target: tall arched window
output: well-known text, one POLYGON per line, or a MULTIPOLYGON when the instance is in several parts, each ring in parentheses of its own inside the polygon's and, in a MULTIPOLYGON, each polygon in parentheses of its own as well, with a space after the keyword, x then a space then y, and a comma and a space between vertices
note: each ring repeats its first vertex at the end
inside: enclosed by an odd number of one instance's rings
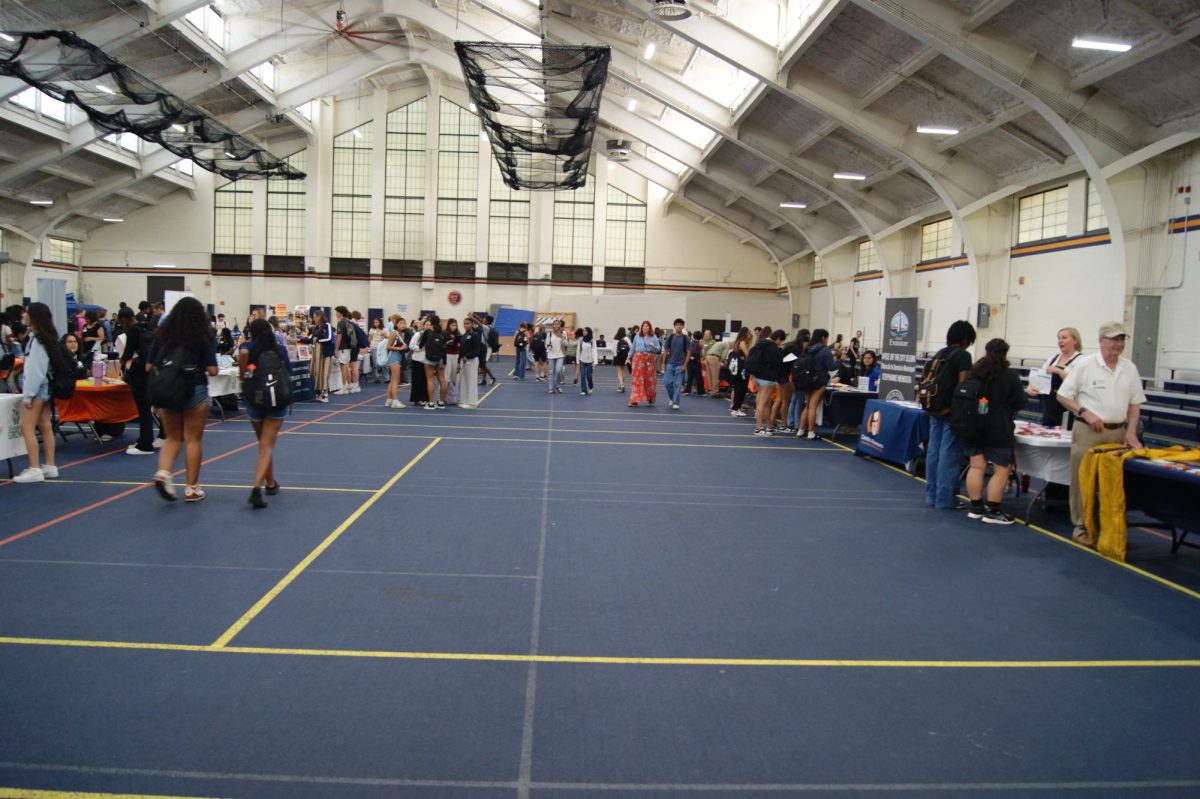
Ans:
POLYGON ((480 126, 478 118, 468 110, 442 98, 439 113, 439 142, 437 228, 436 256, 438 260, 472 262, 476 260, 475 241, 477 228, 479 148, 480 126))
POLYGON ((609 185, 607 191, 606 236, 605 263, 609 266, 620 266, 641 267, 645 266, 646 233, 646 204, 621 190, 609 185))
POLYGON ((384 259, 421 260, 424 256, 423 222, 425 206, 426 132, 427 100, 423 98, 391 112, 387 115, 384 223, 384 259))
POLYGON ((555 192, 553 227, 552 261, 556 264, 592 265, 593 260, 592 254, 595 197, 594 178, 589 175, 586 185, 576 190, 555 192))
POLYGON ((252 191, 247 182, 232 182, 215 189, 214 197, 214 252, 220 254, 251 254, 252 198, 252 191))
POLYGON ((373 145, 370 122, 335 137, 333 151, 333 204, 331 233, 332 239, 331 256, 347 258, 366 258, 370 256, 370 233, 372 186, 371 162, 373 145))
MULTIPOLYGON (((266 223, 267 231, 266 254, 299 256, 305 254, 305 212, 306 180, 289 180, 270 178, 267 184, 267 208, 266 223)), ((306 151, 302 150, 285 159, 285 163, 300 171, 305 171, 306 151)))
POLYGON ((531 194, 528 190, 520 191, 509 188, 504 181, 494 158, 489 158, 491 178, 488 261, 518 264, 528 262, 531 194))

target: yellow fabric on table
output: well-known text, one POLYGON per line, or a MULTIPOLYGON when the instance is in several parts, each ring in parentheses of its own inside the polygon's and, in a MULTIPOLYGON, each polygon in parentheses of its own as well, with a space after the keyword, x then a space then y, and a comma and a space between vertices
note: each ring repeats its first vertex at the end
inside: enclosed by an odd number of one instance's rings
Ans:
POLYGON ((1085 527, 1090 538, 1097 542, 1097 550, 1105 556, 1124 562, 1127 549, 1126 503, 1123 478, 1123 464, 1126 459, 1134 457, 1182 462, 1200 462, 1200 449, 1187 449, 1183 447, 1129 449, 1121 444, 1104 444, 1092 448, 1085 454, 1080 466, 1079 483, 1082 498, 1085 527))

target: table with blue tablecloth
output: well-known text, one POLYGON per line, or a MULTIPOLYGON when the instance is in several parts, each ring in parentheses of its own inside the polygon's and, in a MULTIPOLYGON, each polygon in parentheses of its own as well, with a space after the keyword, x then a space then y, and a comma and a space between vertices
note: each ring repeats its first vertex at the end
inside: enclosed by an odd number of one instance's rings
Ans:
POLYGON ((823 426, 834 428, 835 437, 840 427, 858 427, 864 416, 865 407, 867 402, 878 397, 878 393, 850 387, 838 387, 830 386, 824 394, 823 426))
POLYGON ((1184 542, 1189 532, 1200 531, 1200 504, 1196 498, 1200 489, 1200 470, 1195 463, 1187 463, 1129 458, 1123 464, 1123 474, 1126 509, 1139 511, 1162 522, 1172 533, 1172 554, 1176 553, 1181 545, 1200 549, 1200 544, 1184 542))
POLYGON ((861 428, 854 454, 870 456, 899 465, 912 472, 919 455, 924 452, 929 436, 929 417, 916 403, 889 401, 874 399, 867 401, 861 420, 861 428))

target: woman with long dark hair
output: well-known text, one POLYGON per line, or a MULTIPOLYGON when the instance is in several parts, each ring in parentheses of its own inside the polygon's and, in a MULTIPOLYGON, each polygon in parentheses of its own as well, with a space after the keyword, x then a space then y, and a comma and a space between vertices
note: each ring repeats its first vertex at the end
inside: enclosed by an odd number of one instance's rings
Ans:
POLYGON ((445 336, 438 316, 434 314, 426 318, 424 329, 421 335, 420 346, 425 354, 425 378, 428 394, 427 409, 439 408, 444 409, 446 405, 445 362, 446 357, 445 344, 445 336))
POLYGON ((456 405, 460 403, 459 373, 460 361, 460 340, 462 336, 457 319, 449 318, 446 323, 444 338, 444 348, 446 356, 444 375, 447 387, 445 402, 449 405, 456 405))
POLYGON ((41 302, 33 302, 25 310, 23 320, 28 329, 24 355, 23 415, 21 421, 21 429, 29 458, 28 467, 12 479, 18 483, 33 483, 59 477, 55 462, 55 441, 51 418, 50 376, 53 370, 73 368, 64 362, 59 349, 58 336, 49 307, 41 302), (44 457, 39 459, 39 446, 35 430, 40 430, 44 457))
POLYGON ((310 370, 313 381, 316 401, 328 403, 328 390, 329 372, 334 351, 335 336, 333 327, 327 322, 323 310, 318 309, 313 312, 313 323, 310 329, 310 336, 304 340, 312 345, 311 353, 310 370))
POLYGON ((629 356, 630 346, 625 327, 619 327, 613 339, 614 355, 613 363, 617 377, 618 386, 617 393, 625 393, 625 369, 629 356))
POLYGON ((966 482, 967 493, 971 504, 967 517, 991 524, 1010 525, 1014 519, 1000 510, 1000 505, 1015 459, 1014 417, 1026 405, 1026 396, 1019 378, 1009 367, 1007 356, 1010 347, 1003 339, 995 338, 986 343, 984 356, 973 364, 967 379, 975 379, 981 382, 977 411, 981 429, 977 434, 963 437, 966 452, 970 459, 966 482), (985 473, 988 461, 994 465, 993 475, 988 483, 986 504, 983 497, 985 473))
POLYGON ((742 408, 748 389, 748 374, 746 368, 746 362, 753 343, 754 333, 747 327, 742 327, 739 332, 730 350, 727 362, 733 381, 730 416, 743 417, 747 414, 742 408))
POLYGON ((200 302, 191 296, 179 299, 159 324, 149 358, 148 371, 159 359, 159 353, 168 354, 182 352, 189 366, 181 378, 191 382, 191 395, 179 408, 159 408, 159 414, 167 437, 159 451, 158 470, 154 476, 156 490, 166 500, 175 501, 177 497, 172 477, 175 462, 181 448, 185 449, 185 501, 194 502, 204 499, 206 495, 199 485, 199 475, 202 458, 201 438, 207 417, 209 400, 207 378, 218 373, 215 348, 215 333, 200 302))
MULTIPOLYGON (((260 411, 247 401, 246 412, 258 441, 258 451, 252 488, 248 502, 256 510, 266 506, 262 491, 269 495, 277 494, 280 487, 273 470, 273 449, 283 420, 290 414, 291 405, 267 411, 260 411)), ((239 349, 239 372, 245 373, 249 364, 256 364, 263 352, 276 351, 286 370, 291 371, 286 346, 280 346, 275 336, 273 327, 267 320, 255 319, 247 326, 247 341, 239 349)))

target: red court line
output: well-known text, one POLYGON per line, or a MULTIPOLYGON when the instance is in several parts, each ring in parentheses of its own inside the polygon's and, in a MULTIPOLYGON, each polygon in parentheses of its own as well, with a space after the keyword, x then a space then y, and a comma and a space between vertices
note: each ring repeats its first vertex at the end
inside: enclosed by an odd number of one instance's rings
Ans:
MULTIPOLYGON (((83 464, 113 455, 124 452, 124 449, 119 447, 115 449, 58 466, 60 470, 83 464)), ((233 416, 205 424, 206 429, 213 427, 218 426, 227 422, 236 421, 243 418, 243 414, 240 413, 233 416)), ((13 480, 9 479, 0 481, 0 487, 13 484, 13 480)))
MULTIPOLYGON (((153 483, 147 482, 80 509, 75 510, 6 538, 0 540, 1 547, 84 513, 95 509, 150 487, 153 483)), ((376 396, 336 410, 283 431, 279 435, 285 435, 291 432, 335 416, 342 412, 361 406, 377 399, 376 396)), ((204 466, 250 448, 258 446, 256 440, 203 461, 200 465, 204 466)), ((172 474, 177 475, 186 470, 180 469, 172 474)))

